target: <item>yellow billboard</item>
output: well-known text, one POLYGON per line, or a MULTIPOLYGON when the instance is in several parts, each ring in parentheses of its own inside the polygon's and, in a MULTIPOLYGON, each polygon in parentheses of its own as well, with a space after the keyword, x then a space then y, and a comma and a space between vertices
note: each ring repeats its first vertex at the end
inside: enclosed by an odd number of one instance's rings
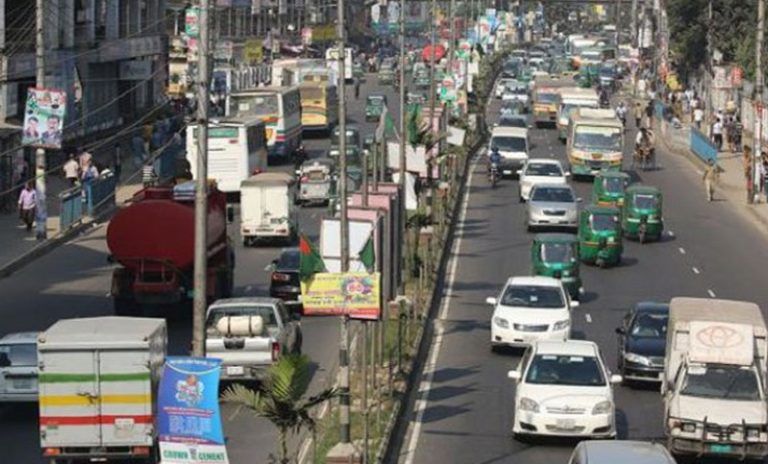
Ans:
POLYGON ((346 273, 315 273, 308 281, 301 283, 302 291, 301 300, 303 307, 303 315, 310 316, 347 315, 353 319, 376 320, 380 318, 381 306, 380 273, 350 272, 346 273))

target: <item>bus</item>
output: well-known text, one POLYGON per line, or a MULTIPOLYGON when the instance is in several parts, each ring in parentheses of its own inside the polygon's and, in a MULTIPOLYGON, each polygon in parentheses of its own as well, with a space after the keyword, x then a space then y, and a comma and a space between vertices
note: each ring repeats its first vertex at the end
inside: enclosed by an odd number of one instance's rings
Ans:
MULTIPOLYGON (((352 80, 353 76, 353 70, 352 49, 350 47, 345 48, 344 67, 344 80, 348 82, 352 80)), ((331 47, 326 50, 326 64, 329 68, 333 69, 336 76, 339 74, 338 65, 339 57, 337 48, 331 47)))
POLYGON ((582 116, 582 110, 576 111, 571 117, 566 151, 573 176, 589 176, 594 175, 604 170, 611 171, 619 171, 622 167, 624 140, 624 129, 622 123, 615 116, 610 118, 596 112, 600 110, 587 109, 582 116))
POLYGON ((580 108, 599 108, 599 97, 593 88, 586 89, 575 87, 569 87, 560 89, 560 102, 558 110, 557 120, 558 138, 563 142, 567 141, 568 129, 571 114, 580 108))
POLYGON ((301 121, 304 132, 313 131, 319 131, 326 132, 331 130, 338 122, 338 98, 336 86, 332 85, 327 82, 310 82, 306 81, 299 86, 300 93, 301 109, 301 121))
POLYGON ((301 144, 302 139, 301 110, 300 94, 298 87, 264 87, 230 94, 227 99, 227 117, 244 120, 255 119, 261 119, 265 122, 268 152, 269 158, 275 161, 288 160, 301 144))
MULTIPOLYGON (((239 194, 241 182, 253 175, 266 169, 267 165, 267 149, 265 123, 258 119, 243 120, 230 119, 208 123, 208 177, 216 181, 218 189, 228 194, 239 194)), ((190 124, 187 128, 186 137, 187 157, 194 178, 197 174, 197 139, 198 129, 196 124, 190 124)))

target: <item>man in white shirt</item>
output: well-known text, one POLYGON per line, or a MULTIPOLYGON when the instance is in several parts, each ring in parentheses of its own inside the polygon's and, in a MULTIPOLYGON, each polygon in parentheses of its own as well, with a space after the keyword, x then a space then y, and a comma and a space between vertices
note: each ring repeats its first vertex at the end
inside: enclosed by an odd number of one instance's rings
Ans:
POLYGON ((704 111, 700 108, 695 108, 693 112, 693 117, 694 123, 697 129, 701 130, 701 124, 703 120, 704 116, 704 111))
POLYGON ((75 186, 79 177, 79 164, 74 155, 70 154, 67 162, 63 166, 63 170, 65 177, 65 179, 69 182, 70 186, 75 186))
POLYGON ((718 151, 720 151, 722 147, 723 139, 723 123, 721 119, 716 119, 715 123, 713 124, 712 129, 713 140, 716 146, 718 151))

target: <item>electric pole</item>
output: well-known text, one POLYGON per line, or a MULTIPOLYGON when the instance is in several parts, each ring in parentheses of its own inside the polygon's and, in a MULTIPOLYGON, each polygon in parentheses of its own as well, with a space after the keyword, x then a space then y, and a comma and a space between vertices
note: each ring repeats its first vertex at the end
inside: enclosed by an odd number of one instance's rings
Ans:
POLYGON ((430 117, 433 118, 435 110, 436 91, 435 78, 435 59, 436 37, 436 27, 435 23, 438 17, 437 12, 436 0, 431 0, 430 32, 432 52, 430 56, 430 62, 429 77, 430 81, 429 92, 430 98, 429 96, 430 117))
MULTIPOLYGON (((46 153, 44 148, 38 147, 35 153, 35 183, 38 200, 42 206, 37 219, 42 223, 37 225, 36 230, 37 240, 43 240, 47 238, 47 219, 46 196, 46 153)), ((45 64, 45 23, 44 0, 36 0, 36 88, 41 89, 46 87, 45 80, 46 73, 45 64)))
POLYGON ((639 48, 638 42, 637 37, 638 39, 638 32, 637 28, 638 24, 637 19, 638 19, 637 8, 637 0, 632 0, 631 9, 631 43, 633 47, 639 48))
MULTIPOLYGON (((399 73, 400 91, 399 95, 400 109, 400 133, 399 154, 399 169, 400 173, 399 182, 402 196, 401 218, 400 222, 405 233, 406 227, 406 200, 407 196, 406 189, 406 144, 408 140, 406 129, 406 97, 405 64, 406 60, 405 51, 405 0, 400 0, 400 11, 399 15, 400 23, 400 60, 399 73)), ((407 271, 403 265, 404 259, 402 255, 400 264, 404 270, 401 274, 400 290, 399 294, 404 294, 405 286, 405 276, 407 271)))
POLYGON ((209 96, 209 0, 200 0, 199 19, 199 27, 197 99, 197 157, 196 162, 197 172, 195 190, 195 230, 193 324, 193 356, 205 356, 204 335, 205 316, 207 308, 207 237, 208 193, 207 165, 208 151, 208 113, 210 101, 209 96))
POLYGON ((755 99, 758 112, 755 118, 755 125, 752 167, 753 195, 753 203, 757 203, 760 189, 760 177, 758 174, 758 165, 761 161, 761 150, 763 134, 762 127, 763 94, 764 80, 764 76, 761 56, 763 48, 765 20, 765 0, 758 0, 758 16, 757 33, 755 49, 756 60, 755 99))
POLYGON ((623 0, 616 0, 615 12, 616 18, 615 25, 616 29, 615 36, 616 47, 618 48, 620 41, 620 26, 619 28, 620 20, 620 11, 621 1, 623 0))

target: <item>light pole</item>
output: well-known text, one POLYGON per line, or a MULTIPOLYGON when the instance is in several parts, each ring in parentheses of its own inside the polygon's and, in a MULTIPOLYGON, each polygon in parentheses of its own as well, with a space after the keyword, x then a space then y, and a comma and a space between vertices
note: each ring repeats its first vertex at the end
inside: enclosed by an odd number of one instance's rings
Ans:
POLYGON ((759 202, 760 178, 758 168, 761 161, 761 150, 763 134, 762 121, 763 97, 764 77, 762 62, 762 54, 764 38, 765 16, 765 0, 758 0, 758 16, 757 33, 755 49, 756 76, 755 81, 755 100, 758 111, 755 118, 755 124, 752 166, 753 198, 753 203, 759 202))
MULTIPOLYGON (((405 0, 400 0, 400 64, 399 69, 400 91, 399 95, 400 111, 400 139, 399 150, 399 168, 400 174, 399 181, 401 193, 403 197, 401 212, 401 222, 404 233, 406 229, 406 221, 407 217, 405 204, 406 192, 406 145, 408 138, 406 132, 406 110, 405 106, 406 102, 405 61, 405 0)), ((400 294, 404 294, 406 270, 401 273, 400 294)), ((401 259, 402 270, 406 268, 403 265, 404 255, 401 259)))
MULTIPOLYGON (((36 226, 37 240, 43 240, 47 238, 47 219, 46 196, 46 152, 44 148, 38 147, 35 153, 35 184, 36 192, 41 209, 38 213, 37 221, 41 223, 36 226)), ((39 90, 45 88, 45 78, 46 74, 45 65, 45 23, 44 0, 36 0, 36 86, 39 90)))

